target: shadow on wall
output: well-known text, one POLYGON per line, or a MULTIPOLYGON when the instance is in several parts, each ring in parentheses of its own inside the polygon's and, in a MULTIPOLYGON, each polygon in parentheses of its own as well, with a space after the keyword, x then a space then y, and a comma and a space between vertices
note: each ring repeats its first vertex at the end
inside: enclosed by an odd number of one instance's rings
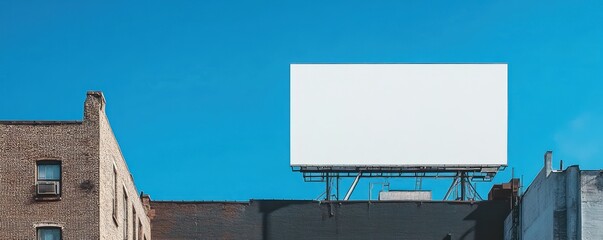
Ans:
POLYGON ((503 238, 504 220, 509 212, 507 201, 488 201, 476 203, 442 202, 325 202, 298 201, 256 201, 250 205, 256 204, 262 220, 262 240, 278 239, 441 239, 446 240, 459 239, 463 240, 484 239, 494 240, 503 238))
POLYGON ((360 201, 338 202, 321 202, 306 200, 253 200, 248 203, 218 202, 163 202, 152 203, 156 212, 152 228, 154 239, 260 239, 264 240, 281 239, 311 239, 315 240, 340 239, 366 239, 391 240, 408 239, 465 240, 483 239, 494 240, 503 239, 504 220, 509 212, 507 201, 489 201, 473 203, 463 202, 372 202, 360 201))
POLYGON ((508 201, 484 201, 479 203, 479 207, 478 207, 463 219, 468 220, 475 221, 475 226, 469 229, 458 238, 459 240, 474 239, 492 239, 492 232, 501 232, 501 239, 503 238, 502 234, 504 234, 504 220, 510 211, 508 201), (474 232, 474 237, 469 237, 472 232, 474 232), (499 204, 502 202, 507 204, 499 204))
MULTIPOLYGON (((270 229, 271 225, 269 219, 271 214, 279 209, 289 207, 293 205, 306 205, 310 201, 289 201, 267 200, 258 201, 258 209, 262 216, 262 240, 266 240, 270 239, 270 229)), ((303 224, 302 222, 298 224, 303 224)))

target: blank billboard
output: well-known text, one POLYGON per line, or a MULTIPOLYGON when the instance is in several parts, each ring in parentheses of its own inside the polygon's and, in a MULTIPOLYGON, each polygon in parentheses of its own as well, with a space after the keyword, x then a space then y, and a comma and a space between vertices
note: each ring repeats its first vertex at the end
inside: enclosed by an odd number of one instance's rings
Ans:
POLYGON ((393 167, 416 166, 501 166, 507 164, 507 64, 292 64, 290 70, 290 166, 376 166, 393 167))

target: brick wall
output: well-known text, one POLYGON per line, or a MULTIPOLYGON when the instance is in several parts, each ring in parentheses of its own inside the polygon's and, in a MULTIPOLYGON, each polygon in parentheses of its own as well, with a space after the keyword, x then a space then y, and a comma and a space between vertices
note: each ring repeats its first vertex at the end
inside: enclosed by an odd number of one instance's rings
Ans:
MULTIPOLYGON (((111 213, 112 201, 107 189, 112 188, 112 184, 108 185, 107 179, 112 177, 114 165, 118 172, 118 185, 129 194, 129 228, 133 225, 131 210, 135 208, 147 238, 150 239, 150 224, 118 146, 104 112, 105 100, 101 92, 89 92, 84 105, 84 121, 0 121, 0 239, 36 239, 36 226, 61 226, 64 239, 123 239, 123 224, 116 225, 113 221, 111 213), (61 194, 60 199, 40 201, 35 198, 36 164, 37 160, 61 160, 62 171, 61 194)), ((123 214, 123 202, 119 201, 118 220, 123 214)), ((128 229, 129 239, 133 239, 132 229, 128 229)), ((118 191, 120 200, 124 191, 118 191)))
POLYGON ((146 214, 139 195, 118 144, 103 109, 102 108, 99 120, 100 131, 100 223, 101 239, 113 240, 122 239, 136 239, 134 235, 138 235, 139 239, 151 239, 150 225, 150 221, 146 214), (124 224, 124 194, 127 194, 127 224, 124 224), (114 169, 117 174, 117 179, 116 186, 114 186, 114 169), (114 212, 113 201, 114 197, 117 201, 116 211, 114 212), (135 209, 136 215, 135 225, 133 219, 135 209), (139 224, 143 226, 139 230, 139 224), (114 187, 118 187, 116 192, 114 187))
POLYGON ((64 239, 94 239, 99 237, 98 214, 98 184, 99 174, 98 170, 99 148, 98 114, 93 114, 101 105, 100 99, 93 96, 88 96, 85 106, 85 121, 44 122, 18 121, 0 121, 0 239, 35 239, 36 235, 35 226, 49 224, 62 226, 64 239), (62 164, 62 192, 60 201, 39 201, 35 200, 36 164, 37 160, 60 160, 62 164), (90 187, 82 188, 82 183, 91 182, 90 187))
POLYGON ((454 202, 418 201, 379 201, 373 202, 359 201, 327 202, 288 200, 253 200, 249 202, 170 202, 152 201, 151 206, 156 215, 152 220, 153 227, 152 231, 154 238, 163 240, 178 239, 330 239, 407 239, 463 240, 482 239, 494 240, 503 239, 503 222, 509 210, 509 201, 454 202))

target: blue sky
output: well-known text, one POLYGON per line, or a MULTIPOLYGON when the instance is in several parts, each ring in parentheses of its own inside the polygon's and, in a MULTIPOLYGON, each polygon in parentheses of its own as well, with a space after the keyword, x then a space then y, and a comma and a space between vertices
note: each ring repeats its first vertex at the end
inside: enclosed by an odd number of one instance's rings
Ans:
MULTIPOLYGON (((529 183, 542 167, 545 150, 554 150, 554 167, 561 158, 566 165, 580 164, 583 169, 603 169, 603 41, 603 1, 552 1, 528 3, 524 1, 468 1, 461 3, 446 1, 380 1, 376 2, 336 1, 164 1, 117 2, 65 1, 1 1, 0 6, 0 119, 81 119, 85 92, 92 89, 104 91, 108 105, 106 110, 117 138, 139 189, 160 200, 244 200, 252 198, 313 199, 322 192, 323 184, 303 182, 301 175, 290 170, 289 162, 289 63, 461 63, 504 62, 509 64, 509 168, 497 176, 495 182, 509 181, 512 168, 529 183)), ((450 181, 424 181, 424 188, 433 189, 436 197, 441 197, 450 181)), ((413 180, 391 180, 391 189, 413 189, 413 180)), ((368 180, 358 186, 355 198, 367 198, 368 180)), ((478 184, 481 195, 486 195, 491 184, 478 184)))

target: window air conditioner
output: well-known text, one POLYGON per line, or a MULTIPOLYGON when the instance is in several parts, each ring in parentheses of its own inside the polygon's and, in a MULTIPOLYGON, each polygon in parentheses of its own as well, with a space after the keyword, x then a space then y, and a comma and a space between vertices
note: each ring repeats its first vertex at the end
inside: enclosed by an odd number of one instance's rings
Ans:
POLYGON ((55 181, 40 181, 37 183, 36 192, 39 195, 58 195, 59 193, 59 182, 55 181))

